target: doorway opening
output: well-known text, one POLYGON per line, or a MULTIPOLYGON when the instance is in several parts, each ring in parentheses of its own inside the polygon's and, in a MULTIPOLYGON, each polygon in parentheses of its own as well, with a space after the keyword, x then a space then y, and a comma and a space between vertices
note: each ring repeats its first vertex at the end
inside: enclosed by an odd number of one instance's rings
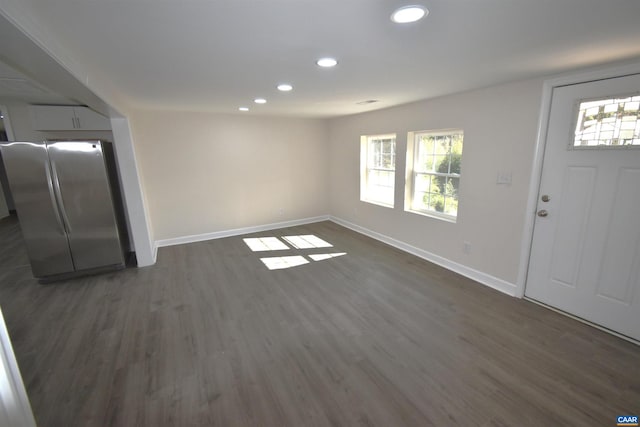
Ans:
MULTIPOLYGON (((10 188, 4 164, 1 153, 0 154, 0 218, 7 216, 10 214, 14 215, 16 214, 14 202, 10 188)), ((10 141, 14 140, 9 120, 7 108, 4 106, 0 105, 0 141, 10 141)))

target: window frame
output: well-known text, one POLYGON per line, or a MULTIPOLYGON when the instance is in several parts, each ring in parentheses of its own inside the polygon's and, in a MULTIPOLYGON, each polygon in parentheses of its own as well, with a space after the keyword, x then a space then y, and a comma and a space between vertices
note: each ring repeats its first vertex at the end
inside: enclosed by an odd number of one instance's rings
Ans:
MULTIPOLYGON (((407 137, 407 154, 406 169, 405 192, 405 202, 404 211, 433 218, 453 223, 456 223, 459 216, 459 208, 455 216, 450 214, 433 210, 423 209, 415 207, 414 201, 416 182, 418 175, 427 176, 439 176, 447 178, 457 178, 460 186, 462 171, 458 174, 435 172, 428 172, 417 170, 416 163, 419 159, 420 137, 426 135, 438 136, 457 135, 462 135, 462 151, 464 154, 464 130, 461 128, 446 128, 448 129, 416 131, 408 132, 407 137)), ((458 203, 460 198, 458 194, 458 203)))
POLYGON ((360 154, 360 201, 388 208, 395 208, 395 189, 397 165, 397 133, 382 133, 380 134, 361 135, 360 154), (370 142, 375 139, 380 140, 389 139, 393 139, 393 169, 373 166, 370 167, 370 142), (387 203, 378 199, 371 197, 371 193, 369 185, 369 176, 371 171, 384 172, 391 172, 393 183, 391 190, 391 202, 387 203))

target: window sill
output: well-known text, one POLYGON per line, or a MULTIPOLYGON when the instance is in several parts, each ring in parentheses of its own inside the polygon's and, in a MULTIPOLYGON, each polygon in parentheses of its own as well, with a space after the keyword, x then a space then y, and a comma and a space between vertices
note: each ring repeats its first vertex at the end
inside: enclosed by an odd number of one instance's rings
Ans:
POLYGON ((442 214, 434 212, 429 212, 409 209, 405 209, 405 213, 406 212, 435 219, 440 220, 451 223, 457 223, 457 217, 445 214, 442 214))
POLYGON ((369 200, 365 199, 360 199, 361 202, 363 202, 375 205, 382 207, 394 209, 394 205, 392 204, 388 204, 378 201, 369 200))

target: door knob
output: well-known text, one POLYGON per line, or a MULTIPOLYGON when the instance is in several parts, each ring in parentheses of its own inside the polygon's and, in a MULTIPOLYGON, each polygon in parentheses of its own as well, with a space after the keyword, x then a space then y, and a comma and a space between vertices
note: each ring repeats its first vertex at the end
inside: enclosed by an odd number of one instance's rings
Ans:
POLYGON ((540 217, 544 217, 548 216, 548 211, 547 211, 543 209, 544 210, 539 210, 537 213, 538 216, 540 217))

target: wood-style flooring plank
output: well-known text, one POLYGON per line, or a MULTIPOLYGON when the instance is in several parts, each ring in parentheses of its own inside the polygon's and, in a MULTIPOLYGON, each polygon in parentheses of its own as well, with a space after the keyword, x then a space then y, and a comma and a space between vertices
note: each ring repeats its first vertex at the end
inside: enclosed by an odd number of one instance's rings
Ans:
POLYGON ((616 415, 640 413, 640 347, 523 300, 511 298, 454 273, 329 222, 159 249, 157 265, 41 286, 31 276, 26 253, 16 218, 0 219, 0 302, 38 425, 43 426, 469 426, 614 425, 616 415), (242 238, 313 234, 334 245, 329 248, 294 249, 252 253, 242 238), (302 255, 308 264, 270 271, 259 258, 302 255), (334 258, 313 262, 309 254, 347 253, 334 258))

